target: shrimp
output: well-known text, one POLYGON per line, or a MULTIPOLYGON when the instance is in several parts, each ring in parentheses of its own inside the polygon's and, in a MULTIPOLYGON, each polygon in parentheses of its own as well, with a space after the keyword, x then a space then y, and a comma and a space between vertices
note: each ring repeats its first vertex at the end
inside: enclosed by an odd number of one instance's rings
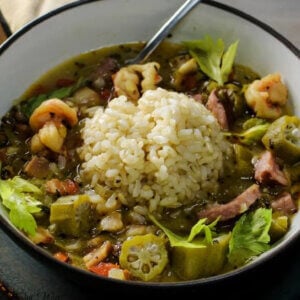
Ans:
POLYGON ((161 68, 159 64, 155 62, 151 62, 146 64, 142 65, 137 64, 122 68, 115 74, 113 75, 113 79, 115 90, 118 96, 123 95, 127 96, 130 100, 138 100, 140 96, 139 85, 141 86, 141 92, 143 93, 147 90, 152 90, 156 89, 156 85, 162 80, 158 73, 158 69, 161 68), (141 81, 140 77, 144 78, 141 81))
POLYGON ((39 130, 38 135, 39 139, 42 144, 53 151, 59 153, 61 149, 64 142, 64 140, 67 134, 67 130, 65 126, 62 124, 56 124, 51 121, 49 121, 44 124, 44 126, 39 130))
POLYGON ((35 131, 37 131, 45 125, 48 121, 52 121, 56 124, 62 124, 63 122, 69 124, 67 125, 73 126, 77 124, 78 120, 76 111, 61 100, 57 98, 53 98, 45 101, 38 107, 34 111, 31 116, 29 120, 30 127, 35 131))
POLYGON ((287 103, 288 94, 286 86, 282 83, 280 74, 274 73, 266 76, 259 80, 256 80, 250 84, 245 92, 245 96, 247 104, 252 108, 258 117, 273 119, 278 118, 282 113, 282 107, 287 103))
POLYGON ((137 100, 140 96, 139 89, 138 91, 139 78, 135 71, 128 67, 126 68, 121 68, 113 77, 113 79, 115 90, 118 96, 123 95, 124 95, 133 100, 137 100))
POLYGON ((181 89, 183 81, 186 75, 196 72, 198 70, 198 66, 196 60, 193 58, 191 58, 180 65, 178 69, 176 70, 174 74, 173 83, 176 89, 179 90, 181 89))
POLYGON ((64 142, 65 138, 67 134, 67 129, 65 125, 73 126, 77 124, 78 122, 77 114, 75 110, 59 99, 55 98, 54 99, 50 99, 42 103, 39 107, 35 109, 29 120, 30 127, 37 133, 32 137, 31 142, 31 149, 33 153, 39 152, 45 146, 55 152, 60 152, 62 146, 64 142))

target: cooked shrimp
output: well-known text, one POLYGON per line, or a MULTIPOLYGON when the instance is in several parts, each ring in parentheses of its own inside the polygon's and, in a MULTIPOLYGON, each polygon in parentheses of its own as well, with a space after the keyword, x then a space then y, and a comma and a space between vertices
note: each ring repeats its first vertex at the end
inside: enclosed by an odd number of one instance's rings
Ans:
POLYGON ((196 60, 193 58, 191 58, 180 65, 179 67, 175 72, 173 82, 174 85, 177 90, 180 90, 185 76, 189 74, 193 73, 197 71, 198 67, 196 60))
POLYGON ((115 74, 113 76, 113 80, 115 89, 118 96, 123 95, 127 96, 130 100, 138 100, 140 96, 139 85, 141 85, 141 89, 142 93, 147 90, 151 90, 156 89, 156 83, 160 82, 161 78, 158 73, 158 69, 161 68, 159 64, 155 62, 151 62, 143 65, 139 65, 137 64, 122 68, 115 74), (140 75, 143 78, 140 82, 140 75))
POLYGON ((76 125, 78 121, 76 111, 65 103, 59 99, 55 98, 54 99, 50 99, 44 102, 37 108, 34 111, 30 118, 29 123, 32 129, 38 133, 33 136, 31 143, 31 149, 33 153, 39 152, 45 146, 55 152, 60 152, 62 146, 65 138, 67 134, 67 129, 64 124, 72 126, 76 125))
POLYGON ((156 84, 160 82, 161 78, 158 73, 160 66, 159 64, 155 62, 151 62, 143 65, 134 65, 132 66, 135 71, 141 73, 144 79, 141 82, 142 92, 144 92, 147 90, 152 90, 156 89, 156 84))
POLYGON ((38 134, 36 134, 32 136, 30 143, 31 152, 33 153, 37 153, 45 149, 45 144, 44 146, 40 139, 38 134))
POLYGON ((128 68, 121 68, 113 77, 113 79, 115 90, 118 96, 122 95, 126 95, 129 99, 136 100, 139 98, 140 94, 138 89, 139 79, 138 75, 131 68, 127 67, 128 68))
POLYGON ((258 117, 273 119, 277 118, 281 115, 282 111, 281 107, 285 105, 287 101, 288 94, 286 86, 282 83, 280 74, 274 73, 266 76, 259 80, 255 80, 255 81, 251 83, 245 92, 245 96, 247 103, 255 112, 258 117))
POLYGON ((45 122, 52 121, 56 124, 66 123, 71 126, 76 125, 78 121, 77 114, 75 110, 59 99, 54 98, 45 101, 38 107, 34 111, 30 118, 29 123, 31 127, 34 131, 37 131, 44 126, 45 122))
POLYGON ((67 134, 67 130, 65 126, 62 124, 56 124, 52 121, 47 121, 44 125, 38 132, 38 136, 41 143, 48 148, 55 152, 59 153, 64 142, 64 140, 67 134))

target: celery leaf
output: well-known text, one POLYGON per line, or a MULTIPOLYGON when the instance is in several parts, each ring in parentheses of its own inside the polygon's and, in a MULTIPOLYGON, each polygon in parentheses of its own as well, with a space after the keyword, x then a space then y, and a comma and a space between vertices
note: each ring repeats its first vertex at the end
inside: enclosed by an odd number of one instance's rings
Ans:
POLYGON ((42 193, 40 189, 26 180, 16 175, 14 178, 6 180, 0 180, 0 196, 2 200, 3 205, 10 210, 9 217, 12 223, 18 228, 22 230, 30 235, 34 235, 37 225, 35 220, 32 214, 39 212, 41 209, 41 202, 35 198, 42 193))
POLYGON ((238 45, 238 41, 236 41, 228 47, 227 51, 224 54, 222 60, 221 71, 222 81, 223 83, 227 81, 228 79, 228 77, 231 72, 234 61, 236 54, 238 45))
POLYGON ((222 39, 217 39, 215 42, 210 36, 206 35, 203 40, 194 40, 183 42, 183 44, 187 46, 191 55, 196 61, 203 72, 212 79, 216 81, 219 85, 223 85, 228 79, 228 77, 232 69, 238 45, 238 41, 237 41, 229 46, 226 52, 224 43, 222 39))
POLYGON ((238 220, 233 229, 231 237, 229 244, 229 251, 228 258, 230 263, 234 266, 241 266, 243 265, 252 259, 266 251, 270 248, 269 242, 270 242, 269 230, 271 225, 272 217, 272 209, 260 208, 255 211, 244 215, 238 220))
POLYGON ((217 220, 212 223, 208 225, 205 224, 206 219, 200 219, 192 228, 190 232, 189 236, 185 237, 180 236, 174 233, 170 230, 157 221, 154 216, 150 215, 149 216, 149 217, 155 225, 162 229, 169 239, 169 240, 171 247, 175 247, 196 248, 204 248, 206 247, 206 243, 204 243, 205 239, 207 243, 212 243, 212 231, 214 231, 214 228, 218 220, 217 220), (203 230, 205 238, 204 240, 198 240, 200 239, 195 240, 195 237, 201 233, 203 230))

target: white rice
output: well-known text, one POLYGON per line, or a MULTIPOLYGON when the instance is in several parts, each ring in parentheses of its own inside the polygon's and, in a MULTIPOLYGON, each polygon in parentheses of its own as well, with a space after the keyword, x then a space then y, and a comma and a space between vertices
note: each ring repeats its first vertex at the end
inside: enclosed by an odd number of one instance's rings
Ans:
POLYGON ((128 101, 124 95, 110 101, 107 108, 100 107, 93 111, 93 116, 86 118, 82 131, 83 145, 78 151, 82 162, 80 174, 82 182, 89 184, 93 187, 97 185, 106 186, 113 192, 123 194, 129 206, 142 205, 153 211, 162 206, 174 208, 185 204, 189 204, 206 198, 208 193, 212 193, 216 191, 218 179, 223 169, 223 161, 230 147, 223 136, 217 121, 213 116, 204 106, 188 96, 159 88, 145 92, 136 104, 128 101))

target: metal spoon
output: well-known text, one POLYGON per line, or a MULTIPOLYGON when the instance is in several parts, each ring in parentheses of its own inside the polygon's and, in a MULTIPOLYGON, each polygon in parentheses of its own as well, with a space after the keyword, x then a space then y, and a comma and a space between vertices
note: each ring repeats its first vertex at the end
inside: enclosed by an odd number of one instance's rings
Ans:
POLYGON ((134 58, 127 61, 126 64, 134 64, 143 63, 157 47, 161 42, 170 32, 181 19, 191 10, 199 3, 203 1, 204 0, 187 0, 167 21, 147 43, 140 53, 135 57, 134 58))

